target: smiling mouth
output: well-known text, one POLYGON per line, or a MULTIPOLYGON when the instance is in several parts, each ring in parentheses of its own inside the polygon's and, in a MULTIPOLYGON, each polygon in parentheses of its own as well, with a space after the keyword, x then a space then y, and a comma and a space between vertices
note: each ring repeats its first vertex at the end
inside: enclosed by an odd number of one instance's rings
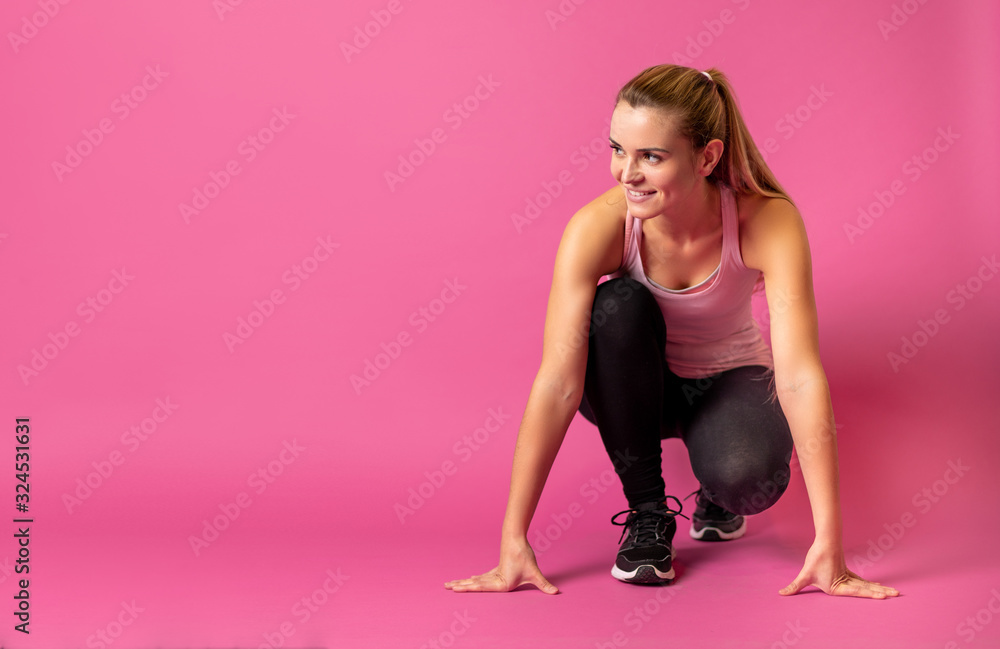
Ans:
POLYGON ((637 198, 650 195, 656 192, 653 191, 643 191, 645 192, 630 190, 632 189, 626 189, 627 193, 632 196, 637 198))

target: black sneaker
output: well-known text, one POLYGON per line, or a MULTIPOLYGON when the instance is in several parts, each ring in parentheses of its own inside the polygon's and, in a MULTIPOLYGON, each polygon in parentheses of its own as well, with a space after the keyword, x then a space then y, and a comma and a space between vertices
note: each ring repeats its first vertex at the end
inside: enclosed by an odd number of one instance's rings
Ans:
POLYGON ((705 497, 701 489, 690 495, 696 495, 696 509, 691 521, 690 536, 694 539, 704 541, 724 541, 736 539, 742 537, 746 530, 746 520, 744 516, 732 513, 713 503, 705 497))
POLYGON ((611 571, 612 576, 622 581, 631 583, 650 584, 663 583, 673 581, 675 574, 672 565, 672 561, 676 554, 671 544, 676 530, 675 516, 680 514, 681 504, 674 496, 668 496, 678 503, 678 511, 670 510, 665 503, 645 503, 638 505, 635 509, 625 510, 612 517, 611 522, 624 527, 620 540, 621 544, 615 564, 611 571), (623 513, 628 515, 623 523, 617 520, 623 513))

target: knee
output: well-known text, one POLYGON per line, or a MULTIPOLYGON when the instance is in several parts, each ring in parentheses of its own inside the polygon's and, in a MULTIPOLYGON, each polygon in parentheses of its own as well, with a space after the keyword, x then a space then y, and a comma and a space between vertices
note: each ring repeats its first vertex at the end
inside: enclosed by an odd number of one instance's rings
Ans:
POLYGON ((615 330, 637 326, 647 326, 651 322, 662 321, 662 314, 655 299, 646 287, 630 277, 620 277, 605 282, 597 287, 591 317, 591 335, 606 335, 615 330))
POLYGON ((757 514, 769 508, 777 502, 788 486, 791 472, 790 457, 782 461, 761 463, 755 466, 744 464, 737 468, 723 472, 702 484, 708 498, 728 511, 742 515, 757 514))

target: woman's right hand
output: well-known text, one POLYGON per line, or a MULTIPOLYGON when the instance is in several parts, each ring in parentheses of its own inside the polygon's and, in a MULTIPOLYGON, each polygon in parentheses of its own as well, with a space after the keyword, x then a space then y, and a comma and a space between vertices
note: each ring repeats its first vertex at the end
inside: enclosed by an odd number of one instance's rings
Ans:
POLYGON ((500 562, 497 567, 486 573, 465 579, 454 580, 445 583, 445 587, 456 592, 507 592, 525 584, 531 584, 546 594, 556 594, 560 591, 544 577, 538 567, 533 551, 525 538, 502 542, 500 562))

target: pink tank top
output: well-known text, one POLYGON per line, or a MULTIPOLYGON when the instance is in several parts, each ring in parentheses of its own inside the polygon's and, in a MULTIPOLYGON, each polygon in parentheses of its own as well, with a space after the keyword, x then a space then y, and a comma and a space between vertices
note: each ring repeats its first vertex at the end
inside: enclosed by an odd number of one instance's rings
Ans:
POLYGON ((629 276, 648 288, 660 306, 666 325, 666 361, 671 371, 683 378, 700 378, 741 366, 760 365, 773 369, 772 353, 752 315, 752 296, 755 289, 763 286, 762 272, 745 267, 740 253, 737 209, 732 189, 720 187, 723 234, 721 262, 712 275, 699 284, 682 290, 667 289, 649 279, 645 274, 639 250, 642 234, 642 222, 627 213, 625 223, 625 244, 622 266, 607 278, 629 276))

